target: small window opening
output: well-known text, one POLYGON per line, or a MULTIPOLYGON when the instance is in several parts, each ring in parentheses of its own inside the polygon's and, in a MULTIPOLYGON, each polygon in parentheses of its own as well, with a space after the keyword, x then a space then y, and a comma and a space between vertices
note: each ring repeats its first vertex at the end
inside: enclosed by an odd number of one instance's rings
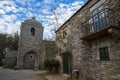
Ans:
POLYGON ((31 28, 31 35, 35 35, 35 28, 31 28))
POLYGON ((63 31, 63 38, 66 38, 67 36, 67 32, 65 31, 63 31))
POLYGON ((99 48, 100 58, 101 61, 109 61, 110 60, 109 56, 108 47, 101 47, 103 48, 99 48))

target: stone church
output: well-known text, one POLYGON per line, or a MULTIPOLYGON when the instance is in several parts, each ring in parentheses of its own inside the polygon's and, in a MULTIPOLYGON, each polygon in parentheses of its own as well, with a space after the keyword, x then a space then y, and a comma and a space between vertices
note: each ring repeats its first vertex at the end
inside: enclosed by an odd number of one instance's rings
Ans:
POLYGON ((18 47, 18 51, 11 51, 7 53, 5 58, 4 67, 15 68, 13 67, 20 69, 24 69, 43 68, 43 63, 45 59, 51 59, 55 58, 57 49, 55 45, 55 42, 53 41, 49 41, 43 40, 43 31, 44 29, 41 23, 38 22, 35 18, 35 17, 30 18, 32 19, 28 19, 21 23, 20 30, 20 37, 18 47))
POLYGON ((37 67, 42 65, 43 58, 44 56, 44 52, 42 48, 40 49, 39 46, 43 47, 42 46, 44 45, 42 45, 43 37, 43 26, 34 18, 36 17, 32 17, 32 19, 25 20, 21 25, 21 31, 19 45, 18 53, 17 62, 17 67, 20 68, 34 68, 35 66, 37 67))

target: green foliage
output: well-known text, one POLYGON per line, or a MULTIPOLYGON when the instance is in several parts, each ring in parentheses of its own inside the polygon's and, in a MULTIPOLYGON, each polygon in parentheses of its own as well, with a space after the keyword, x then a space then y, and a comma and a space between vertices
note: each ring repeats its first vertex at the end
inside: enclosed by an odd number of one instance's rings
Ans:
POLYGON ((18 49, 19 36, 18 33, 15 33, 14 36, 5 34, 0 34, 0 49, 1 53, 7 46, 9 49, 16 50, 18 49))
POLYGON ((60 72, 59 71, 60 64, 59 61, 54 59, 50 60, 46 59, 44 62, 44 68, 50 72, 56 73, 60 72))
POLYGON ((16 33, 15 32, 12 43, 11 46, 12 44, 12 49, 14 50, 18 50, 19 37, 20 36, 16 33))
POLYGON ((2 52, 4 48, 5 48, 7 44, 6 43, 7 35, 5 34, 0 34, 0 52, 2 52))
POLYGON ((52 64, 50 64, 50 60, 46 59, 44 62, 44 67, 45 69, 49 69, 51 67, 48 67, 52 64))
POLYGON ((17 50, 18 49, 18 45, 19 37, 18 33, 15 33, 14 36, 6 34, 4 34, 0 33, 0 66, 2 62, 2 60, 4 57, 4 56, 3 52, 5 48, 8 48, 12 50, 17 50))
POLYGON ((2 58, 4 57, 2 53, 3 53, 3 51, 7 44, 6 43, 7 35, 5 34, 0 34, 0 67, 2 64, 2 58))
POLYGON ((2 56, 3 56, 0 52, 0 66, 4 65, 2 63, 2 56))

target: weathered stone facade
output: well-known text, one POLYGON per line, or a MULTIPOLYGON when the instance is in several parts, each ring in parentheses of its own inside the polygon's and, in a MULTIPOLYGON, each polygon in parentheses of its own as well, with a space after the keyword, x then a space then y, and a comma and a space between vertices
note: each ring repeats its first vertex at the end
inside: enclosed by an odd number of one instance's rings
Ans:
POLYGON ((48 41, 44 40, 43 43, 44 47, 45 51, 44 49, 45 53, 45 59, 50 59, 48 60, 52 59, 55 59, 56 55, 56 54, 58 51, 54 41, 48 41))
POLYGON ((71 75, 73 71, 79 71, 78 78, 78 79, 83 80, 119 80, 120 76, 120 72, 119 67, 120 69, 120 62, 119 64, 120 58, 120 34, 120 22, 119 24, 120 18, 120 1, 118 0, 89 0, 86 4, 81 7, 76 13, 59 28, 56 32, 57 36, 56 41, 57 46, 62 50, 58 53, 61 55, 62 62, 61 60, 63 67, 62 65, 62 70, 64 73, 64 68, 63 57, 61 54, 69 52, 70 53, 72 57, 70 61, 69 59, 68 61, 71 65, 70 66, 69 64, 71 75), (100 49, 106 47, 108 48, 109 60, 101 60, 101 58, 100 49), (94 15, 93 11, 98 7, 102 5, 104 5, 104 9, 100 12, 98 10, 98 13, 94 15), (69 29, 70 31, 71 32, 67 32, 67 36, 65 39, 67 40, 67 44, 62 37, 64 29, 69 29), (98 27, 95 27, 95 24, 102 24, 102 26, 98 27), (96 15, 102 20, 97 19, 93 17, 96 16, 96 15), (103 21, 103 23, 101 22, 96 23, 98 22, 96 21, 103 21), (104 22, 102 19, 103 19, 103 16, 105 20, 104 22), (100 17, 101 13, 102 14, 102 18, 100 17), (105 25, 105 28, 102 27, 105 25), (68 27, 71 26, 70 28, 68 27))
POLYGON ((44 46, 42 45, 43 35, 43 28, 41 24, 33 17, 32 19, 25 20, 21 25, 21 31, 19 45, 18 53, 17 66, 19 68, 34 68, 35 66, 35 65, 39 67, 42 66, 42 62, 41 62, 43 58, 42 59, 43 55, 43 52, 44 54, 42 47, 40 51, 39 49, 39 46, 44 46))
POLYGON ((21 32, 20 36, 19 45, 17 59, 17 68, 43 68, 43 63, 45 59, 51 59, 55 58, 56 53, 56 49, 55 42, 53 41, 47 41, 43 40, 43 28, 41 24, 33 17, 32 19, 25 20, 21 25, 21 32))
POLYGON ((3 67, 6 68, 14 68, 15 65, 16 67, 17 63, 17 52, 19 51, 8 51, 5 56, 4 62, 3 63, 3 67))

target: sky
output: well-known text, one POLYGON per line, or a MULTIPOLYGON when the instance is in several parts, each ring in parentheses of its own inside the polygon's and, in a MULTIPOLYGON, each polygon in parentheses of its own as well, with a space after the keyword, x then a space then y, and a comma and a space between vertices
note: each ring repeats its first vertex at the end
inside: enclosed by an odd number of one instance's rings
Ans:
POLYGON ((43 39, 46 40, 55 40, 55 30, 56 30, 67 20, 82 6, 88 1, 86 0, 0 0, 0 33, 13 34, 17 32, 20 33, 20 28, 21 22, 22 22, 27 19, 29 19, 34 16, 36 19, 37 20, 41 23, 44 28, 43 39), (57 17, 57 21, 56 19, 57 17))

